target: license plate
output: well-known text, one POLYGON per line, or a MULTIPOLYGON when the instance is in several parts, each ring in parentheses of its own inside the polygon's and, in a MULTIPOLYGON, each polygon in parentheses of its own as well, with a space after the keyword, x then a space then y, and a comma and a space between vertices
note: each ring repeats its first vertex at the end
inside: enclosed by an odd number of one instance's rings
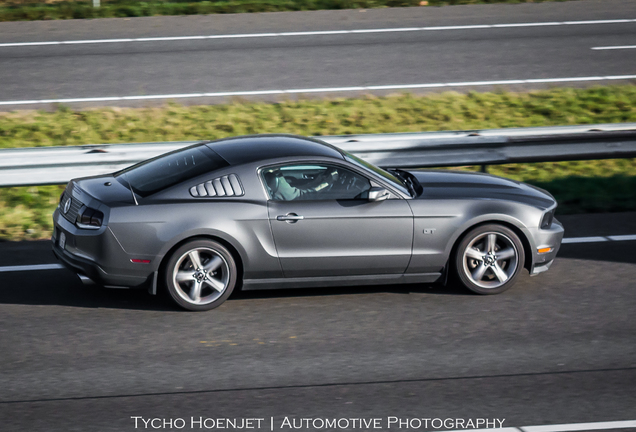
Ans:
POLYGON ((64 249, 65 247, 66 241, 66 237, 65 233, 61 232, 59 238, 59 245, 61 249, 64 249))

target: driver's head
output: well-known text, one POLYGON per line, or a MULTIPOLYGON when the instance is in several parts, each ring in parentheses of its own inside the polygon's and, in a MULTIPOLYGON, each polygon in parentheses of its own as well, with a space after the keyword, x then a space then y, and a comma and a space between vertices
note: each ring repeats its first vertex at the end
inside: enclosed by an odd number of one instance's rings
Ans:
POLYGON ((275 169, 270 169, 264 172, 264 178, 268 186, 272 193, 276 193, 278 189, 279 185, 279 178, 282 177, 282 172, 277 168, 273 168, 275 169))

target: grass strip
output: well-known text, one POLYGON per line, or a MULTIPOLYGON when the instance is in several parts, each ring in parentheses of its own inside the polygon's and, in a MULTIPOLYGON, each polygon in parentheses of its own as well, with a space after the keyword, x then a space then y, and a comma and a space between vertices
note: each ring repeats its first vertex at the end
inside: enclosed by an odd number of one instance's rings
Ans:
POLYGON ((240 13, 319 10, 384 8, 389 7, 434 6, 501 3, 532 3, 548 1, 568 1, 566 0, 430 0, 426 1, 416 0, 198 0, 170 1, 152 0, 148 1, 120 0, 101 1, 101 7, 94 8, 91 1, 60 1, 50 0, 43 2, 27 0, 0 1, 0 21, 19 21, 127 17, 138 17, 168 15, 184 15, 240 13))
POLYGON ((33 111, 17 111, 0 114, 0 148, 75 145, 95 143, 111 143, 211 139, 254 133, 291 133, 303 135, 327 135, 454 130, 628 122, 636 122, 636 85, 602 86, 581 89, 556 87, 551 89, 524 93, 498 92, 485 93, 471 92, 466 94, 449 92, 420 96, 406 94, 384 97, 369 96, 356 99, 290 100, 278 103, 236 101, 226 105, 183 106, 172 103, 162 107, 146 108, 100 108, 80 111, 61 106, 55 112, 33 111))
MULTIPOLYGON (((294 133, 304 135, 327 135, 452 130, 629 122, 636 122, 636 85, 623 85, 582 89, 560 88, 524 93, 474 93, 462 94, 451 92, 421 96, 405 95, 354 99, 288 101, 274 104, 237 101, 228 105, 194 106, 169 105, 155 108, 103 108, 78 111, 63 107, 54 112, 20 111, 0 114, 0 148, 75 145, 83 144, 210 139, 253 133, 294 133)), ((632 159, 608 160, 490 166, 489 172, 542 187, 550 191, 559 200, 559 214, 573 213, 636 210, 636 160, 632 159)), ((45 238, 50 236, 52 225, 50 216, 56 205, 63 186, 0 189, 0 238, 15 240, 45 238)))

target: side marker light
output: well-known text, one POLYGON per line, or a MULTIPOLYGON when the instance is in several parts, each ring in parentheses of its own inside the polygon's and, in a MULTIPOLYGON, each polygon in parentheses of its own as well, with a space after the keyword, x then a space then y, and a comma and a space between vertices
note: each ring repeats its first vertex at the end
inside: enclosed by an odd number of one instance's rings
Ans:
POLYGON ((130 261, 133 263, 149 264, 151 262, 150 260, 142 259, 131 259, 130 261))
POLYGON ((538 249, 538 253, 540 254, 552 252, 551 251, 554 249, 549 247, 546 248, 542 248, 538 249))

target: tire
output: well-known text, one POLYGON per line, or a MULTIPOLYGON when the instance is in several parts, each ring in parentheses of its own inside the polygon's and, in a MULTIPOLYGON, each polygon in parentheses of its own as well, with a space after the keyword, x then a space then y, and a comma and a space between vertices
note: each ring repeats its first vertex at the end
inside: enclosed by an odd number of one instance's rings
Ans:
POLYGON ((201 239, 191 241, 183 245, 173 252, 166 265, 164 274, 167 290, 173 300, 182 308, 192 311, 204 311, 213 309, 221 305, 231 294, 236 284, 238 275, 236 263, 231 253, 223 245, 211 240, 201 239))
POLYGON ((524 265, 525 257, 523 246, 518 236, 510 229, 504 226, 496 224, 489 224, 477 227, 467 233, 458 245, 454 258, 454 268, 457 279, 467 288, 476 293, 485 295, 498 294, 505 291, 514 285, 524 265))

